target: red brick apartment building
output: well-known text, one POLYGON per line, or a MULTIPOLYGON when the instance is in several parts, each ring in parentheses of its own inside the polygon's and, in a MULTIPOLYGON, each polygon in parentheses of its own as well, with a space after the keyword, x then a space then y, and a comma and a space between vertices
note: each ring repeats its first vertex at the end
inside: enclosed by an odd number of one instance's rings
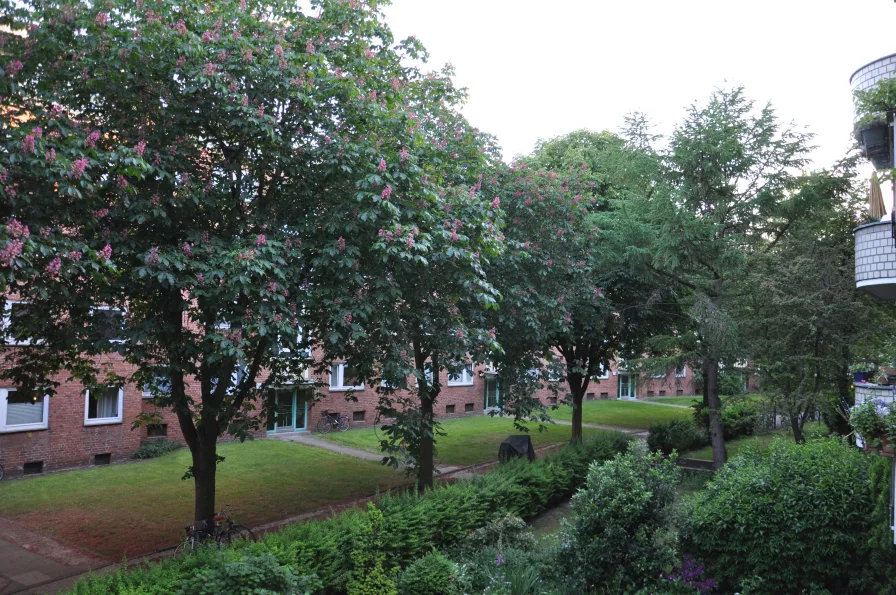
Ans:
MULTIPOLYGON (((170 410, 159 410, 148 401, 150 395, 137 386, 110 387, 104 395, 95 395, 78 384, 60 377, 61 385, 56 396, 25 400, 17 397, 15 387, 0 383, 0 462, 10 476, 34 474, 71 467, 105 464, 128 458, 145 442, 164 438, 182 439, 176 417, 170 410), (160 423, 131 430, 131 423, 140 412, 160 413, 160 423)), ((323 410, 338 412, 355 428, 373 424, 378 397, 374 388, 365 385, 351 386, 352 371, 344 364, 335 364, 328 375, 313 377, 306 383, 268 391, 277 413, 258 433, 259 438, 272 433, 314 430, 323 410), (355 400, 345 399, 350 392, 355 400)), ((450 376, 443 370, 442 387, 436 413, 443 418, 478 414, 503 405, 502 392, 495 375, 488 367, 471 367, 458 376, 450 376)), ((641 396, 690 395, 698 392, 691 370, 686 367, 664 377, 640 378, 615 366, 591 383, 585 399, 634 399, 641 396)), ((110 356, 117 374, 128 377, 133 371, 131 366, 110 356)), ((547 388, 538 395, 546 405, 556 402, 556 397, 547 388)), ((14 316, 15 302, 8 302, 6 320, 14 316)))

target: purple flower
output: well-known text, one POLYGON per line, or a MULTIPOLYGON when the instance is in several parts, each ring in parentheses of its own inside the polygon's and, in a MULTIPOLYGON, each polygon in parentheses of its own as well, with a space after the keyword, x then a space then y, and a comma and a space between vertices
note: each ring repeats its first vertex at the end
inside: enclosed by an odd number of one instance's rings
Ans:
POLYGON ((95 19, 96 24, 100 27, 105 27, 108 21, 109 15, 105 12, 99 12, 95 19))
POLYGON ((258 246, 262 246, 266 245, 266 238, 264 234, 259 234, 257 237, 256 241, 256 245, 258 246))
POLYGON ((51 279, 55 279, 57 277, 62 265, 61 259, 59 257, 55 257, 46 267, 46 271, 51 279))
POLYGON ((26 135, 22 143, 22 151, 26 153, 34 153, 35 149, 35 138, 33 134, 28 134, 30 135, 26 135))
POLYGON ((340 236, 337 241, 337 248, 340 252, 341 251, 345 250, 346 246, 346 244, 345 239, 341 236, 340 236))

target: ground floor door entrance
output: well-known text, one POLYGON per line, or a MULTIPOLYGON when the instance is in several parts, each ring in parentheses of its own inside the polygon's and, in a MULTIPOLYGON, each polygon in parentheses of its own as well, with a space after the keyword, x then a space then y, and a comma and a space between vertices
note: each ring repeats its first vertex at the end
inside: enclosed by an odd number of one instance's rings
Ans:
POLYGON ((636 390, 634 380, 632 375, 627 373, 620 373, 618 375, 618 399, 623 400, 632 400, 636 399, 636 390))
POLYGON ((308 405, 311 395, 311 387, 284 387, 268 389, 268 397, 269 413, 267 428, 268 433, 300 431, 307 429, 307 421, 308 405))
POLYGON ((504 404, 504 396, 497 378, 495 377, 485 379, 485 409, 496 408, 503 408, 504 404))

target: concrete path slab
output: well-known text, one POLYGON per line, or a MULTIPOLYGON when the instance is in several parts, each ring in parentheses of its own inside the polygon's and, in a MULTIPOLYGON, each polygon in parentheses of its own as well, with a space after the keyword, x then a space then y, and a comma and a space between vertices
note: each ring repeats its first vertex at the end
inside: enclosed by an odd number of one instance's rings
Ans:
POLYGON ((91 569, 108 565, 110 562, 104 557, 84 551, 11 521, 0 519, 0 595, 10 595, 27 591, 40 592, 39 587, 70 577, 75 577, 91 569))
MULTIPOLYGON (((649 433, 647 429, 635 428, 624 428, 613 426, 601 425, 597 424, 583 423, 582 426, 584 428, 597 429, 609 431, 614 431, 637 435, 649 433)), ((553 421, 558 425, 571 426, 573 422, 558 420, 553 421)))

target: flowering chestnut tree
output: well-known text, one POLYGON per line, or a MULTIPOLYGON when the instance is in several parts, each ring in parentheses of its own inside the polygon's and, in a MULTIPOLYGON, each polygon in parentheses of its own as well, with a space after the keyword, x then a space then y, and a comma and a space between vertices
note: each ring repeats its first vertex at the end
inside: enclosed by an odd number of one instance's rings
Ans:
MULTIPOLYGON (((244 440, 260 421, 254 411, 267 386, 293 381, 306 364, 297 345, 306 342, 300 329, 311 329, 333 348, 361 336, 344 307, 373 277, 359 269, 361 253, 394 261, 427 258, 432 230, 430 209, 442 207, 438 190, 420 194, 412 152, 432 136, 413 114, 414 105, 439 105, 447 86, 403 64, 422 55, 418 41, 395 42, 374 1, 321 0, 308 13, 286 0, 236 0, 220 2, 153 0, 63 1, 0 0, 0 93, 3 116, 0 120, 0 267, 4 293, 29 302, 29 316, 3 332, 30 345, 6 349, 3 375, 26 390, 54 394, 62 371, 89 387, 134 381, 151 389, 156 404, 173 409, 192 456, 197 522, 213 516, 218 439, 225 432, 244 440), (120 309, 125 323, 113 335, 99 331, 98 307, 120 309), (340 297, 328 292, 327 277, 352 278, 340 297), (117 357, 134 366, 126 378, 110 366, 117 357), (389 230, 396 243, 377 236, 379 229, 389 230)), ((361 311, 391 307, 407 296, 385 290, 363 298, 361 311)), ((430 161, 432 172, 454 171, 430 161)))

